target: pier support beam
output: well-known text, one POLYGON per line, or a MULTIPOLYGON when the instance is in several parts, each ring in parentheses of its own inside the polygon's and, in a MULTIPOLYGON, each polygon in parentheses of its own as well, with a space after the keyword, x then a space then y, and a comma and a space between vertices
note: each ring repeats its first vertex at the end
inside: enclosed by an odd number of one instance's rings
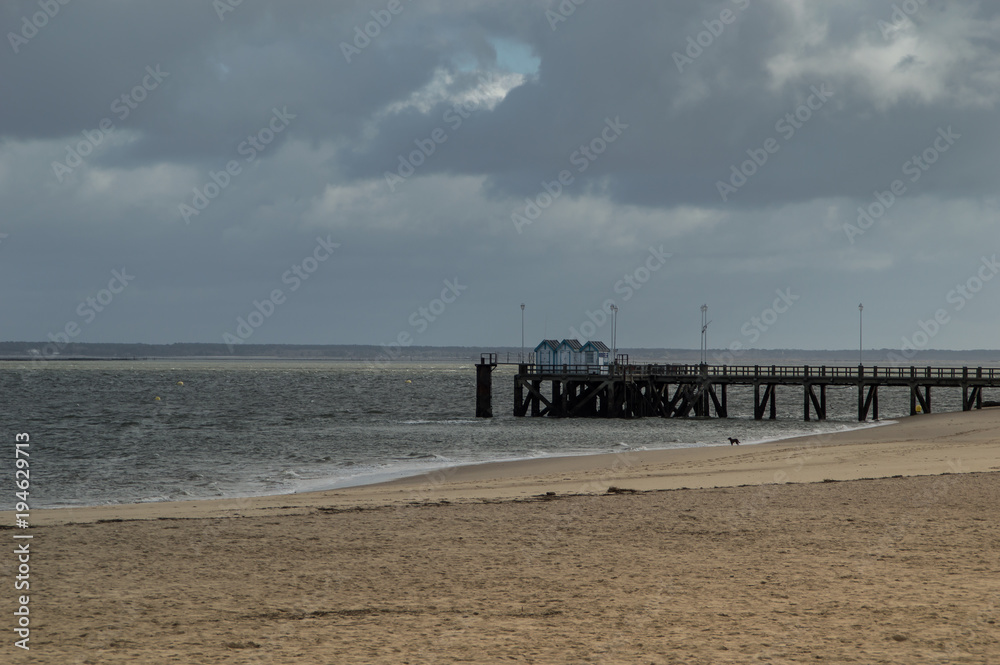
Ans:
POLYGON ((762 398, 760 391, 761 384, 754 382, 754 395, 755 399, 754 412, 754 416, 756 420, 762 420, 765 410, 769 405, 769 419, 773 420, 776 419, 776 402, 775 398, 776 388, 776 384, 765 384, 765 389, 762 398))
POLYGON ((872 412, 872 420, 879 421, 878 394, 878 384, 873 383, 868 386, 867 396, 865 396, 864 389, 864 384, 859 384, 858 389, 858 418, 859 422, 863 422, 867 420, 869 412, 872 412))
POLYGON ((910 410, 910 415, 917 415, 916 407, 918 402, 923 413, 931 413, 931 386, 928 385, 923 387, 923 392, 920 385, 911 385, 910 410))
MULTIPOLYGON (((710 382, 708 385, 707 393, 711 399, 716 411, 716 415, 720 418, 728 418, 728 415, 726 401, 726 384, 721 384, 722 398, 721 402, 714 387, 710 382)), ((706 412, 706 416, 710 416, 710 413, 706 412)))
POLYGON ((597 382, 589 382, 580 383, 574 391, 569 404, 568 411, 568 416, 595 417, 601 415, 606 416, 606 412, 602 414, 598 404, 599 399, 603 390, 604 392, 609 384, 607 381, 597 382))
POLYGON ((492 372, 497 365, 497 361, 496 354, 482 354, 480 363, 476 365, 477 379, 476 418, 492 418, 492 372))
POLYGON ((665 417, 686 417, 691 409, 691 395, 693 388, 692 384, 678 383, 674 396, 667 401, 665 411, 665 417))
POLYGON ((566 415, 565 410, 565 406, 563 398, 563 385, 561 381, 557 380, 552 380, 552 396, 550 406, 549 415, 558 417, 562 417, 566 415))
POLYGON ((804 421, 811 421, 810 404, 815 410, 817 420, 827 420, 826 395, 826 384, 819 384, 820 394, 818 399, 814 390, 814 384, 806 383, 804 389, 804 421))
POLYGON ((982 386, 972 386, 970 395, 970 386, 966 384, 962 386, 963 394, 963 411, 969 411, 974 408, 978 409, 982 408, 982 386))
POLYGON ((521 379, 516 379, 514 386, 514 411, 513 415, 516 417, 525 417, 527 410, 527 402, 524 401, 523 394, 523 385, 521 379))
POLYGON ((514 394, 514 415, 518 417, 527 416, 530 407, 530 415, 534 417, 547 415, 551 409, 552 405, 541 393, 541 381, 529 378, 527 372, 523 370, 515 377, 514 394), (545 408, 540 407, 544 402, 545 408), (527 391, 527 396, 523 395, 527 391))
POLYGON ((524 399, 524 379, 522 378, 527 372, 527 365, 520 364, 514 384, 514 417, 523 417, 527 414, 528 403, 524 399))

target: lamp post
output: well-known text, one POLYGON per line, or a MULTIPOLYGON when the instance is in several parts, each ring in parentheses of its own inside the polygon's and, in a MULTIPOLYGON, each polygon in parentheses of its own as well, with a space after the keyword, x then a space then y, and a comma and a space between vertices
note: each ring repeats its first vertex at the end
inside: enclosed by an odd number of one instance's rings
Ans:
POLYGON ((613 304, 611 307, 613 317, 612 340, 612 364, 617 362, 616 330, 617 328, 617 314, 619 309, 617 305, 613 304))
POLYGON ((523 363, 525 362, 524 357, 524 318, 525 303, 520 303, 521 315, 521 351, 520 362, 523 363))
POLYGON ((863 365, 863 304, 859 303, 859 365, 863 365))
POLYGON ((707 330, 709 322, 707 319, 707 315, 708 307, 706 303, 701 306, 702 319, 701 336, 702 336, 701 347, 701 363, 705 365, 707 358, 707 330))

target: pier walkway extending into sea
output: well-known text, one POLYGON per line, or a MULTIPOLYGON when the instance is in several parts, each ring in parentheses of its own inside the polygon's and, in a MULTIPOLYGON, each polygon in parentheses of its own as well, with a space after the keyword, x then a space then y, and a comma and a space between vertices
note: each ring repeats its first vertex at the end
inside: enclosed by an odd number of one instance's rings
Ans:
MULTIPOLYGON (((802 386, 804 420, 827 419, 827 386, 856 386, 858 390, 858 420, 879 419, 878 391, 880 387, 908 387, 910 391, 910 414, 932 413, 932 388, 961 388, 963 410, 982 408, 984 388, 1000 388, 1000 368, 966 367, 793 366, 785 365, 629 364, 625 362, 608 366, 516 364, 518 368, 514 381, 514 416, 591 417, 615 418, 660 417, 728 417, 728 387, 734 385, 754 387, 754 419, 776 418, 776 386, 802 386)), ((492 417, 492 372, 499 364, 496 354, 482 354, 477 370, 477 417, 492 417)))

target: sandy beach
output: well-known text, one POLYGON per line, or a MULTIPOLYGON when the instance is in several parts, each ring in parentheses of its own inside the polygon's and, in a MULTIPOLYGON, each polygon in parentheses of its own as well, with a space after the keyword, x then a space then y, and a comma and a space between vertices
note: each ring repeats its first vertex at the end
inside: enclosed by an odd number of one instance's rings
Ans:
MULTIPOLYGON (((379 485, 299 495, 32 512, 31 652, 14 648, 14 591, 3 595, 2 610, 9 620, 3 662, 60 663, 723 663, 778 662, 991 663, 1000 661, 1000 520, 1000 409, 919 416, 881 427, 756 445, 638 452, 461 467, 379 485)), ((9 552, 1 562, 9 580, 17 565, 9 552)))

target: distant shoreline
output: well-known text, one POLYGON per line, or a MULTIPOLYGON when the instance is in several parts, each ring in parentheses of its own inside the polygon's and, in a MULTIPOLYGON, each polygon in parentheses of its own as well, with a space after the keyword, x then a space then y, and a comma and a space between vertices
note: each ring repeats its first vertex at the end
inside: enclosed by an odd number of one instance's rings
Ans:
MULTIPOLYGON (((30 363, 35 362, 90 362, 94 361, 117 362, 165 361, 210 361, 214 362, 275 361, 302 362, 339 362, 372 363, 377 360, 368 358, 334 357, 320 357, 272 356, 268 355, 256 356, 222 356, 198 355, 196 356, 155 356, 131 357, 75 356, 59 356, 44 359, 29 357, 0 357, 0 362, 30 363)), ((392 362, 456 362, 469 363, 479 360, 459 357, 421 358, 403 357, 392 362)))
MULTIPOLYGON (((507 346, 425 346, 391 347, 381 345, 345 344, 249 344, 230 347, 225 344, 207 343, 146 344, 140 343, 69 343, 12 341, 0 343, 0 362, 63 361, 131 361, 186 360, 224 361, 237 360, 329 360, 377 363, 435 361, 478 362, 481 353, 496 353, 502 362, 516 362, 522 348, 507 346)), ((708 362, 712 365, 763 365, 774 364, 859 365, 858 350, 744 349, 737 356, 725 349, 708 349, 708 362)), ((910 360, 913 365, 990 366, 1000 365, 1000 350, 941 350, 927 349, 917 352, 910 360)), ((620 352, 628 355, 633 364, 660 363, 698 363, 702 357, 699 349, 669 348, 621 348, 620 352)), ((865 349, 863 356, 865 366, 891 366, 890 354, 897 358, 901 351, 894 349, 865 349)), ((530 345, 524 349, 529 353, 534 347, 530 345)))

